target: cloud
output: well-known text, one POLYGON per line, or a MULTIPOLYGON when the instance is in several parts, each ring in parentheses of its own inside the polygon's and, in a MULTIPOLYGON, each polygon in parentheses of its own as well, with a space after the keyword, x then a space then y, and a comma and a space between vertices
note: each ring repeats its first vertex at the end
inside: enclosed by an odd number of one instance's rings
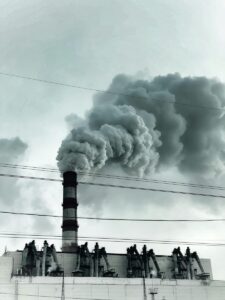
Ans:
MULTIPOLYGON (((49 184, 44 185, 43 183, 31 181, 22 181, 15 178, 1 177, 0 186, 0 210, 21 211, 30 211, 28 212, 37 211, 48 212, 49 209, 45 199, 46 195, 51 199, 52 195, 47 193, 46 191, 49 184)), ((18 231, 18 226, 21 232, 40 232, 40 230, 48 228, 49 232, 53 230, 53 223, 50 219, 10 215, 1 215, 1 226, 7 225, 7 230, 11 230, 13 232, 18 231)), ((28 145, 18 137, 9 139, 5 138, 0 139, 0 163, 21 164, 22 160, 28 147, 28 145)), ((12 173, 18 175, 20 174, 20 170, 15 168, 9 170, 4 167, 4 173, 12 173)))
MULTIPOLYGON (((16 179, 10 179, 6 177, 1 177, 0 186, 0 207, 2 210, 7 209, 15 210, 20 207, 23 202, 21 200, 21 189, 19 184, 16 179)), ((22 159, 28 147, 28 145, 18 137, 9 139, 5 138, 0 138, 0 163, 10 163, 15 164, 19 163, 22 159)), ((15 224, 12 217, 8 215, 1 215, 1 226, 6 223, 10 226, 14 226, 15 224)), ((17 169, 13 169, 13 174, 18 174, 17 169)), ((2 170, 2 172, 7 173, 7 169, 2 170)))
POLYGON ((17 162, 21 159, 25 152, 27 148, 28 147, 26 143, 22 141, 19 137, 9 139, 5 138, 0 139, 0 162, 3 163, 13 163, 17 162))
MULTIPOLYGON (((3 163, 18 163, 23 157, 28 146, 25 142, 24 142, 18 137, 17 137, 9 139, 5 138, 0 139, 0 162, 3 163)), ((20 189, 18 185, 17 180, 13 181, 13 182, 7 178, 1 178, 0 187, 0 193, 1 207, 3 206, 8 207, 12 205, 16 205, 16 201, 20 196, 20 189)), ((13 173, 17 173, 17 169, 13 169, 13 173)), ((5 168, 4 171, 6 170, 5 168)))

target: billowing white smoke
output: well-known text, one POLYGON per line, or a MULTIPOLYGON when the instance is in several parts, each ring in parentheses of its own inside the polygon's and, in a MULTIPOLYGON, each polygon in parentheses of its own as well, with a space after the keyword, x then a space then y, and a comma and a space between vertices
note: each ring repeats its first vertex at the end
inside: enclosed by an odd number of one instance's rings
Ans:
POLYGON ((225 85, 215 80, 202 77, 187 77, 183 78, 178 74, 172 74, 165 76, 155 77, 152 81, 136 80, 124 75, 117 75, 108 89, 116 94, 103 93, 96 96, 94 100, 94 105, 88 114, 87 119, 82 121, 82 127, 73 128, 68 136, 62 143, 57 156, 58 165, 61 172, 69 170, 84 171, 97 170, 112 163, 117 163, 127 171, 136 173, 142 176, 160 167, 176 166, 183 171, 202 173, 207 171, 212 175, 223 172, 225 168, 225 117, 221 109, 225 104, 225 85), (208 109, 203 107, 212 107, 218 109, 208 109))

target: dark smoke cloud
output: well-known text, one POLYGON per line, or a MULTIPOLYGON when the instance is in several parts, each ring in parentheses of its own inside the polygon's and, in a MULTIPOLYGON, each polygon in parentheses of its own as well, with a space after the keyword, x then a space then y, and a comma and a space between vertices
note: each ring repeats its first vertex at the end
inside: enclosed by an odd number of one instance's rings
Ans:
POLYGON ((123 75, 116 76, 109 87, 109 91, 113 91, 119 94, 104 93, 96 95, 94 99, 94 106, 89 112, 83 126, 73 128, 68 136, 62 143, 57 156, 58 165, 61 172, 68 170, 80 170, 84 171, 97 170, 112 163, 118 163, 124 170, 142 176, 161 168, 176 167, 183 172, 198 174, 202 174, 208 177, 224 173, 225 167, 225 117, 222 109, 225 105, 225 85, 216 80, 203 77, 182 77, 178 74, 168 74, 170 75, 154 77, 151 81, 139 80, 123 75), (207 109, 211 107, 216 109, 207 109))

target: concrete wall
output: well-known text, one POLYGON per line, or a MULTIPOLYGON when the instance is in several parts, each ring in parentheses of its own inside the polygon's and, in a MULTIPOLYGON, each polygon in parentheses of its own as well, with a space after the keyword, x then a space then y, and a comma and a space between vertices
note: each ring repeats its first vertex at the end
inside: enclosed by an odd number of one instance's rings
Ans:
MULTIPOLYGON (((108 254, 108 259, 111 267, 115 269, 118 274, 118 277, 123 278, 127 278, 127 256, 124 254, 108 254)), ((64 269, 65 273, 65 276, 71 276, 73 271, 75 270, 76 264, 76 258, 75 254, 58 252, 57 254, 58 260, 61 265, 64 269)), ((165 278, 169 279, 173 278, 172 273, 173 266, 172 257, 168 256, 157 256, 157 260, 161 271, 165 273, 165 278)), ((13 274, 15 275, 17 274, 17 270, 21 269, 22 254, 21 250, 16 252, 8 252, 8 256, 13 258, 13 274)), ((210 278, 213 279, 212 274, 211 263, 209 259, 201 259, 202 264, 204 268, 205 272, 210 273, 210 278)), ((194 268, 196 268, 200 274, 200 271, 198 265, 194 262, 194 268)), ((154 267, 153 263, 151 267, 154 267)))
POLYGON ((8 256, 3 256, 1 257, 0 258, 0 283, 4 282, 8 282, 12 275, 13 271, 13 257, 8 256))
MULTIPOLYGON (((99 278, 82 277, 77 278, 73 277, 66 277, 64 286, 65 290, 65 300, 75 299, 80 300, 143 300, 144 292, 143 279, 99 278)), ((151 300, 150 289, 157 289, 157 293, 154 300, 225 300, 225 281, 211 281, 207 282, 188 280, 171 280, 145 279, 147 300, 151 300)), ((13 277, 9 283, 0 283, 0 299, 9 300, 28 300, 26 299, 38 300, 47 299, 45 300, 61 299, 62 283, 62 278, 58 277, 35 277, 31 278, 25 277, 13 277), (16 293, 18 296, 16 299, 16 293)))

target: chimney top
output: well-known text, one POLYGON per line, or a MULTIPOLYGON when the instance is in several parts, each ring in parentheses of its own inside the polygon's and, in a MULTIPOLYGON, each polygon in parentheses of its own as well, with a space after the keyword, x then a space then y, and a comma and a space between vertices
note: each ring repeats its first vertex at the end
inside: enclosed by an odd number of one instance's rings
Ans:
POLYGON ((64 185, 69 186, 76 186, 77 184, 77 173, 74 171, 66 171, 68 172, 64 172, 63 175, 63 185, 66 186, 64 185))

